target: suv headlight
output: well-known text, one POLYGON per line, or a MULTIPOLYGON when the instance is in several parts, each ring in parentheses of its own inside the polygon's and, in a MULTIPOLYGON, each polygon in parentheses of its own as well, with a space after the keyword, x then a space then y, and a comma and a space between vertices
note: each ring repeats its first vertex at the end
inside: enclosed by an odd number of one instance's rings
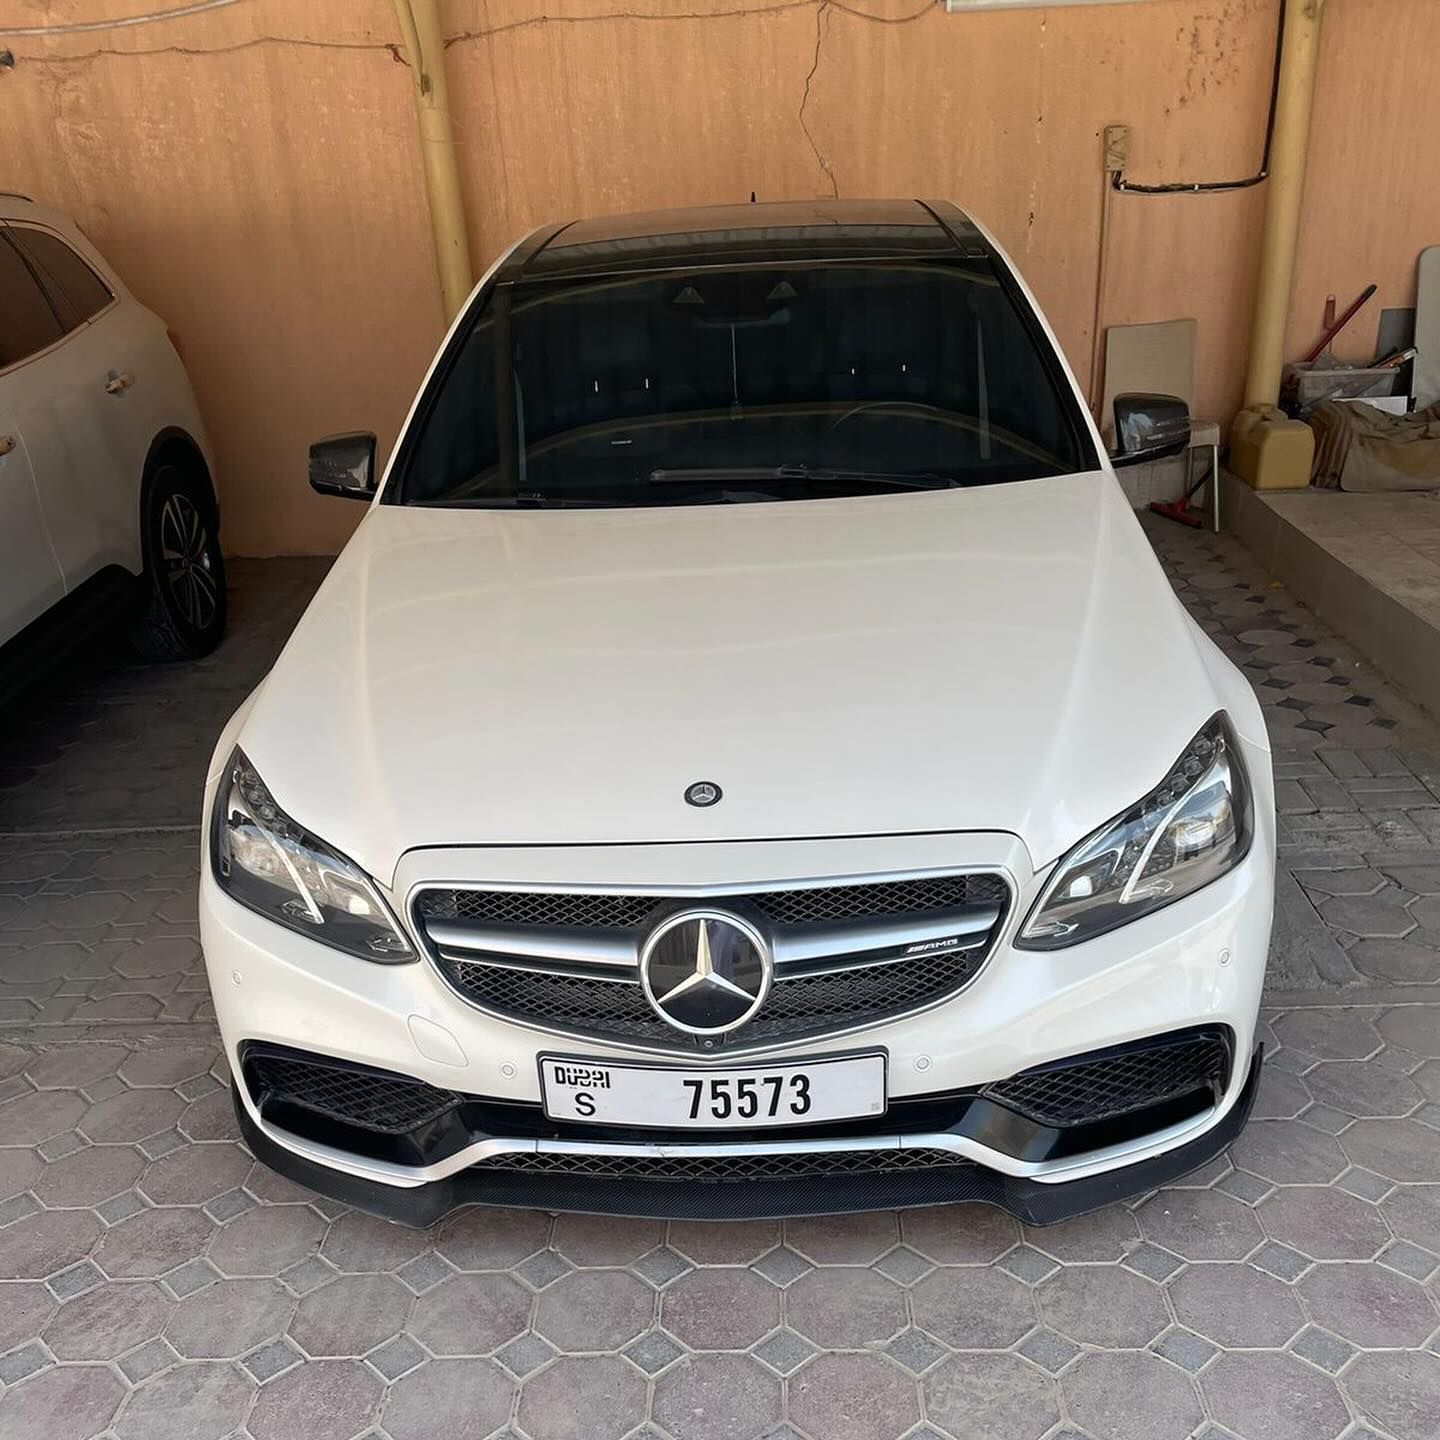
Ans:
POLYGON ((1217 714, 1194 738, 1161 784, 1125 813, 1087 837, 1060 862, 1015 943, 1020 949, 1055 950, 1085 941, 1182 898, 1227 873, 1248 853, 1252 830, 1252 802, 1238 746, 1223 714, 1217 714))
POLYGON ((300 826, 283 812, 239 748, 232 753, 216 796, 211 823, 211 861, 219 887, 243 905, 287 927, 366 960, 390 963, 411 960, 415 953, 370 880, 352 862, 300 826))

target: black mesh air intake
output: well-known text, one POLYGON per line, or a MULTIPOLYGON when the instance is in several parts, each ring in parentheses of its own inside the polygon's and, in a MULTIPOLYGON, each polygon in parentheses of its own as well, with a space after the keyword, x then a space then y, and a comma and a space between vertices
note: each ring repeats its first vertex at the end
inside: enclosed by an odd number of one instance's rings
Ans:
POLYGON ((292 1105, 329 1119, 385 1134, 405 1134, 436 1119, 460 1103, 460 1096, 405 1076, 372 1071, 344 1064, 330 1065, 318 1059, 296 1058, 262 1049, 251 1049, 244 1059, 244 1075, 253 1101, 261 1108, 267 1099, 292 1105))
POLYGON ((987 1085, 983 1093, 989 1098, 1043 1125, 1061 1127, 1106 1120, 1208 1089, 1218 1099, 1228 1084, 1232 1048, 1226 1031, 1205 1030, 1121 1050, 1110 1055, 1057 1062, 987 1085))

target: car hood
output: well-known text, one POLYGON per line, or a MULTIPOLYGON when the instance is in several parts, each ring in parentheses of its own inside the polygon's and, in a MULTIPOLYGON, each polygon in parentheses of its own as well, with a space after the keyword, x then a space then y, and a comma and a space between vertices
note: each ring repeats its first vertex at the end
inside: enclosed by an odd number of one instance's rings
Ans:
POLYGON ((282 807, 387 882, 404 851, 423 846, 720 840, 973 830, 1016 832, 1042 865, 1153 786, 1220 702, 1187 620, 1112 477, 1098 472, 982 488, 789 503, 631 509, 519 511, 374 507, 339 558, 253 702, 239 739, 282 807), (700 779, 717 783, 724 798, 705 810, 684 803, 685 788, 700 779))

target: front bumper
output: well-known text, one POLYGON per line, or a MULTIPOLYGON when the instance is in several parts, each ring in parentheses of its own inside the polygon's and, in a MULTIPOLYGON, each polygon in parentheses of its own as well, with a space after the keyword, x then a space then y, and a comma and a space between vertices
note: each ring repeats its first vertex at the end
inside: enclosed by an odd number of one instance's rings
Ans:
MULTIPOLYGON (((653 1178, 642 1169, 651 1156, 634 1154, 633 1174, 622 1174, 620 1147, 611 1148, 595 1173, 573 1166, 576 1158, 597 1156, 597 1147, 518 1152, 571 1161, 563 1170, 491 1167, 482 1157, 449 1175, 405 1187, 329 1163, 323 1146, 279 1142, 271 1128, 254 1119, 238 1084, 234 1091, 236 1113, 245 1139, 255 1156, 278 1172, 322 1194, 393 1221, 423 1228, 463 1205, 517 1207, 596 1214, 720 1220, 826 1214, 971 1202, 994 1205, 1035 1226, 1056 1223, 1153 1190, 1205 1165, 1226 1149, 1246 1124, 1261 1074, 1262 1054, 1258 1049, 1247 1066, 1236 1098, 1217 1120, 1192 1138, 1122 1166, 1058 1181, 1004 1173, 967 1159, 958 1147, 940 1164, 934 1158, 954 1135, 905 1136, 916 1167, 871 1169, 853 1165, 849 1158, 897 1152, 848 1148, 857 1142, 830 1141, 837 1149, 773 1151, 768 1158, 786 1157, 786 1163, 766 1170, 793 1170, 793 1175, 762 1173, 742 1178, 653 1178), (847 1169, 827 1168, 843 1155, 847 1169)), ((685 1147, 690 1154, 669 1157, 688 1162, 668 1171, 703 1170, 701 1147, 685 1147)))
MULTIPOLYGON (((668 883, 807 874, 886 873, 1003 863, 1018 900, 987 965, 963 993, 930 1009, 870 1027, 712 1061, 799 1060, 871 1048, 888 1053, 891 1109, 977 1092, 991 1082, 1063 1059, 1203 1026, 1226 1033, 1230 1049, 1229 1080, 1204 1108, 1181 1115, 1156 1111, 1150 1129, 1067 1149, 1008 1142, 947 1116, 886 1136, 839 1133, 775 1139, 771 1135, 580 1137, 524 1126, 481 1124, 464 1144, 445 1151, 379 1158, 341 1136, 322 1140, 295 1132, 282 1113, 262 1111, 244 1085, 235 1086, 242 1127, 257 1157, 315 1189, 396 1219, 424 1225, 456 1204, 481 1203, 643 1214, 721 1216, 814 1213, 978 1198, 1039 1223, 1065 1218, 1173 1179, 1218 1154, 1245 1122, 1258 1068, 1255 1027, 1268 947, 1273 893, 1273 837, 1263 834, 1240 867, 1201 892, 1070 951, 1038 954, 1014 951, 1009 940, 1041 882, 1013 837, 960 834, 760 845, 690 846, 636 853, 623 846, 596 852, 448 852, 446 878, 526 879, 525 870, 572 865, 587 878, 645 874, 669 863, 668 883), (873 1149, 946 1151, 912 1168, 753 1178, 743 1185, 671 1178, 660 1185, 625 1175, 580 1175, 537 1159, 528 1170, 489 1163, 497 1154, 797 1156, 873 1149)), ((447 987, 432 964, 374 965, 356 960, 252 914, 218 890, 207 862, 202 868, 199 917, 216 1009, 232 1071, 240 1078, 250 1044, 277 1046, 405 1076, 516 1113, 539 1110, 538 1054, 633 1060, 634 1050, 572 1036, 562 1038, 477 1011, 447 987)), ((406 857, 394 891, 406 894, 406 857)))

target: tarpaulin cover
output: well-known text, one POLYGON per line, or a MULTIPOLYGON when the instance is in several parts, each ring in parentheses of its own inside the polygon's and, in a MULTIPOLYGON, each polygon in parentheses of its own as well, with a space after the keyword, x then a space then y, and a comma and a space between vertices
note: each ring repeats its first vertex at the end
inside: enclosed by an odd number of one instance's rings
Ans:
POLYGON ((1406 416, 1391 415, 1367 404, 1326 402, 1316 407, 1309 420, 1317 438, 1311 484, 1353 492, 1391 492, 1440 490, 1440 402, 1406 416))

